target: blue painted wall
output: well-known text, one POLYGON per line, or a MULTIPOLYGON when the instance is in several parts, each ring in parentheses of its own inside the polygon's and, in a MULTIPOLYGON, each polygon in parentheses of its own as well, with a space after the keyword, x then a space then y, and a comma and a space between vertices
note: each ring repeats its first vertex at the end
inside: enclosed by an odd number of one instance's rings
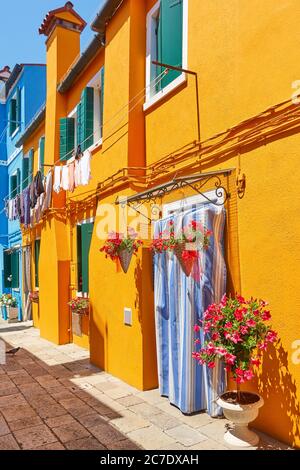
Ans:
MULTIPOLYGON (((16 81, 6 97, 6 104, 2 106, 2 111, 0 111, 0 136, 1 134, 1 126, 5 127, 9 117, 10 102, 15 96, 18 89, 19 89, 21 100, 21 121, 16 131, 10 136, 8 127, 5 133, 5 145, 1 145, 0 150, 0 157, 7 162, 5 166, 0 167, 1 186, 0 191, 1 200, 0 207, 0 213, 4 207, 4 198, 10 193, 10 178, 19 168, 22 182, 23 177, 22 172, 22 162, 23 154, 22 149, 16 148, 16 143, 32 119, 43 105, 46 97, 46 66, 36 65, 23 65, 20 73, 16 81)), ((19 221, 7 221, 5 214, 1 213, 0 218, 0 225, 4 230, 3 235, 7 235, 6 240, 0 238, 0 265, 2 276, 0 287, 2 291, 4 282, 3 275, 3 249, 6 247, 13 247, 17 245, 22 245, 22 239, 19 221)), ((20 281, 20 286, 19 290, 13 289, 12 293, 18 300, 20 320, 22 316, 22 258, 20 249, 20 261, 19 265, 20 281)))

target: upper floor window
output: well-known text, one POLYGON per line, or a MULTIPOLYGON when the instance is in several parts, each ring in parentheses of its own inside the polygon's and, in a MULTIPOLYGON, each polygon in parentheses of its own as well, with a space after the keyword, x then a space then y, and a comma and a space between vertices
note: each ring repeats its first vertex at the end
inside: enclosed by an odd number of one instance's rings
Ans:
POLYGON ((82 92, 80 101, 75 109, 67 117, 60 120, 60 160, 67 160, 72 157, 73 152, 80 144, 81 152, 94 145, 101 142, 102 137, 103 119, 104 91, 104 66, 99 73, 92 79, 88 85, 82 92))
POLYGON ((170 70, 166 73, 164 73, 167 68, 153 64, 154 61, 180 68, 187 68, 187 38, 188 0, 159 0, 149 12, 147 16, 147 46, 146 69, 146 107, 152 104, 179 85, 185 80, 185 74, 180 71, 170 70))
POLYGON ((12 136, 16 134, 20 127, 21 123, 21 91, 18 87, 16 91, 10 100, 9 105, 9 135, 12 136))

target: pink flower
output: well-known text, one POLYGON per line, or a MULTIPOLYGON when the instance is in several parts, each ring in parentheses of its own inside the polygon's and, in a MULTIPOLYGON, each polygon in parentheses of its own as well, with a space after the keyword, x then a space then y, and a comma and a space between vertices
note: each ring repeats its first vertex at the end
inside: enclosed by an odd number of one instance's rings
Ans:
POLYGON ((215 332, 211 335, 212 340, 215 341, 219 340, 220 338, 220 337, 219 333, 215 332))
POLYGON ((260 350, 264 350, 264 352, 267 348, 267 343, 265 342, 263 342, 259 344, 258 347, 260 350))
POLYGON ((277 333, 275 331, 271 330, 269 331, 268 332, 266 336, 266 341, 269 342, 275 342, 277 338, 277 333))
POLYGON ((226 364, 228 364, 233 365, 235 361, 236 357, 235 355, 228 353, 225 356, 225 360, 226 364))
POLYGON ((222 297, 220 304, 223 306, 225 306, 227 302, 227 297, 225 293, 222 297))
POLYGON ((251 328, 256 326, 256 324, 255 320, 251 318, 252 319, 250 319, 246 321, 246 325, 251 328))
POLYGON ((240 330, 241 334, 245 335, 245 334, 249 333, 247 332, 249 331, 247 326, 243 325, 240 327, 240 330))
POLYGON ((209 361, 207 365, 208 367, 209 368, 214 368, 215 366, 215 362, 214 361, 210 361, 210 363, 209 361))
POLYGON ((240 376, 238 376, 237 378, 236 376, 236 381, 238 384, 243 383, 245 382, 244 377, 240 376))
POLYGON ((194 332, 199 332, 200 330, 200 326, 198 325, 194 325, 194 332))
POLYGON ((214 354, 215 352, 215 347, 212 343, 208 343, 207 347, 206 345, 206 350, 208 354, 214 354))
POLYGON ((236 320, 241 321, 243 318, 243 313, 242 309, 236 309, 235 313, 234 311, 234 316, 236 320))
POLYGON ((238 332, 234 332, 231 336, 231 341, 236 344, 239 342, 242 342, 243 341, 238 332))
POLYGON ((268 321, 271 317, 270 311, 266 310, 264 312, 263 310, 261 317, 263 321, 268 321))
POLYGON ((246 303, 245 298, 240 295, 236 295, 236 298, 238 302, 244 304, 242 303, 246 303))
POLYGON ((229 332, 225 332, 224 335, 226 339, 231 339, 231 334, 229 332))
POLYGON ((226 322, 224 328, 228 329, 232 328, 232 322, 226 322))
POLYGON ((248 369, 250 370, 245 370, 244 373, 243 377, 247 380, 251 380, 254 376, 253 372, 251 371, 253 370, 248 369))

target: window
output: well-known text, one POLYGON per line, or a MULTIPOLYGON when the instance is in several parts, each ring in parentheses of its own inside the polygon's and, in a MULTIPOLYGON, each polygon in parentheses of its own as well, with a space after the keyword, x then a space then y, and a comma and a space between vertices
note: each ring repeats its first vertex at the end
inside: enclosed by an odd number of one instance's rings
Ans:
POLYGON ((169 70, 167 74, 162 75, 165 69, 152 63, 154 61, 171 65, 182 68, 187 68, 187 20, 188 0, 161 0, 154 5, 147 16, 147 46, 146 69, 146 108, 152 104, 185 81, 185 74, 179 71, 169 70))
POLYGON ((77 278, 78 292, 85 294, 89 294, 89 254, 91 241, 93 232, 94 224, 93 222, 88 222, 77 225, 77 278))
POLYGON ((20 128, 21 118, 21 90, 18 88, 16 92, 11 99, 9 105, 9 135, 11 136, 20 128))
POLYGON ((17 169, 15 173, 14 174, 10 176, 10 199, 12 199, 16 197, 20 192, 21 187, 20 182, 21 174, 20 169, 17 169))
POLYGON ((17 250, 9 251, 11 250, 7 250, 3 252, 4 260, 3 259, 4 265, 4 288, 10 288, 19 289, 19 251, 17 250))
POLYGON ((22 190, 23 190, 27 187, 29 183, 28 179, 29 173, 29 154, 23 156, 22 163, 22 190))
POLYGON ((39 286, 39 266, 40 248, 40 239, 36 239, 35 242, 34 249, 34 253, 35 271, 35 287, 38 288, 39 286))
POLYGON ((82 93, 80 102, 74 110, 67 117, 60 120, 60 161, 68 160, 72 155, 73 150, 80 144, 82 151, 100 142, 102 138, 103 112, 104 100, 104 66, 100 71, 91 81, 82 93))
POLYGON ((39 172, 40 170, 43 176, 44 174, 44 164, 45 146, 45 136, 41 137, 39 141, 38 156, 38 166, 39 172))

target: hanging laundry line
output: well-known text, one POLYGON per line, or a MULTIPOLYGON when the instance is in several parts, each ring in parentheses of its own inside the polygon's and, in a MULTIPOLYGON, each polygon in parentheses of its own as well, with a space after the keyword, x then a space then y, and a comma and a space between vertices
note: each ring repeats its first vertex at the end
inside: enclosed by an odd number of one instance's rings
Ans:
MULTIPOLYGON (((129 113, 138 106, 141 100, 145 98, 146 95, 145 92, 150 86, 156 86, 163 78, 166 74, 168 70, 165 70, 161 73, 154 79, 136 95, 125 105, 118 110, 112 117, 100 126, 100 129, 102 129, 110 122, 115 119, 122 110, 128 107, 128 105, 134 101, 140 96, 139 100, 133 107, 129 109, 129 113)), ((50 167, 49 171, 53 170, 58 163, 61 167, 66 166, 62 164, 62 160, 67 159, 65 158, 74 153, 74 149, 65 154, 52 164, 48 165, 42 165, 45 167, 50 167)), ((83 144, 96 134, 99 134, 99 129, 87 137, 81 144, 83 144)), ((113 130, 118 126, 120 122, 122 122, 127 113, 110 129, 113 130)), ((30 174, 27 178, 22 181, 23 185, 32 179, 33 174, 30 174)), ((11 194, 7 194, 3 199, 5 201, 10 198, 11 194)), ((110 136, 103 140, 104 143, 110 136)))

